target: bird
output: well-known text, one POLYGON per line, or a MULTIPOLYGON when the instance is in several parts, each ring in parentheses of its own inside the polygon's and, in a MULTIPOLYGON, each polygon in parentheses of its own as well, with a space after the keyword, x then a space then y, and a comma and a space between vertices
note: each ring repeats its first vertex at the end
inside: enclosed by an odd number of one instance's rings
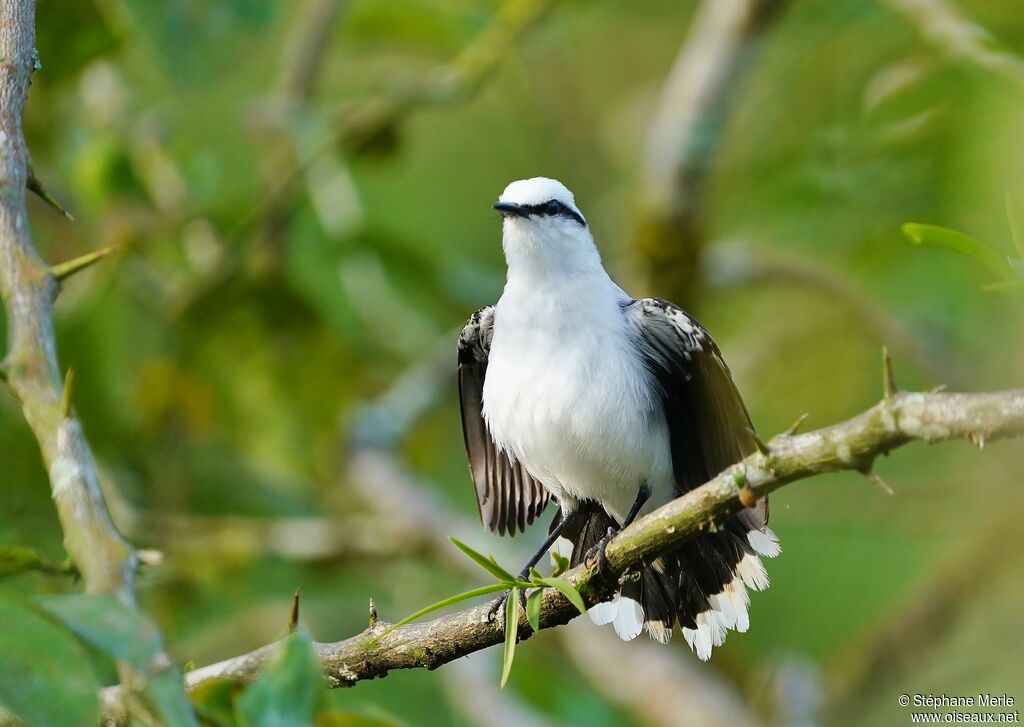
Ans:
MULTIPOLYGON (((522 570, 522 579, 552 547, 568 553, 572 567, 603 550, 609 536, 652 509, 697 487, 757 450, 757 433, 718 346, 702 325, 678 306, 661 298, 631 298, 606 272, 589 227, 570 190, 556 179, 536 177, 511 182, 492 206, 502 217, 502 246, 508 270, 500 300, 471 314, 458 339, 458 384, 464 440, 481 520, 486 528, 503 536, 525 531, 553 500, 558 508, 544 542, 522 570)), ((590 607, 590 620, 600 625, 611 623, 619 637, 629 641, 645 631, 657 642, 668 643, 677 624, 685 641, 701 660, 707 660, 729 631, 745 632, 749 626, 747 589, 760 592, 770 585, 761 557, 776 557, 782 548, 769 527, 766 498, 644 565, 607 601, 590 607)))

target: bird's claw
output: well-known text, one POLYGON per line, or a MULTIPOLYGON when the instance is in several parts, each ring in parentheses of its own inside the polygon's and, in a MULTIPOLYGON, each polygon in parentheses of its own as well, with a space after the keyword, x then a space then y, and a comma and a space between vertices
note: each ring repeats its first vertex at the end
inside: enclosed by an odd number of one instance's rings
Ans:
POLYGON ((619 532, 619 528, 609 527, 606 533, 588 553, 585 560, 589 563, 596 560, 597 569, 599 574, 603 574, 607 572, 608 565, 606 554, 606 548, 611 538, 619 532))
MULTIPOLYGON (((505 625, 505 608, 508 599, 511 593, 511 589, 504 592, 490 603, 486 616, 486 622, 490 623, 496 620, 504 631, 505 625)), ((524 589, 518 589, 519 599, 521 609, 525 611, 526 605, 526 594, 524 589)))

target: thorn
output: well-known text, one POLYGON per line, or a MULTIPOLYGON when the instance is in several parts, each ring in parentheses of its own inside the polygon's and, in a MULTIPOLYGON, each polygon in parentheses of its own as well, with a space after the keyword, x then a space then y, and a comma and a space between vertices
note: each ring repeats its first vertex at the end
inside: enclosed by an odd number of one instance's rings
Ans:
POLYGON ((894 490, 886 483, 884 479, 872 470, 868 470, 861 472, 865 477, 883 490, 882 491, 891 496, 896 494, 894 490))
POLYGON ((883 388, 883 396, 886 401, 890 400, 898 393, 893 374, 891 358, 887 346, 882 346, 882 366, 883 388))
POLYGON ((372 627, 377 623, 378 619, 378 615, 373 598, 371 597, 369 600, 369 616, 368 618, 369 626, 372 627))
POLYGON ((794 436, 809 416, 809 413, 804 413, 798 417, 783 433, 787 436, 794 436))
POLYGON ((62 282, 70 276, 87 268, 110 255, 121 250, 122 246, 116 244, 108 246, 57 265, 51 267, 50 272, 58 282, 62 282))
POLYGON ((60 405, 60 416, 61 420, 67 419, 70 411, 74 379, 74 373, 73 368, 69 367, 66 373, 63 388, 60 405))
POLYGON ((771 455, 771 450, 767 444, 763 441, 752 427, 748 427, 748 430, 759 452, 766 457, 771 455))
POLYGON ((33 192, 49 205, 59 212, 69 220, 74 221, 73 217, 45 188, 36 175, 31 162, 27 164, 27 181, 26 185, 27 189, 33 192))
POLYGON ((933 394, 940 393, 944 391, 948 388, 946 384, 939 384, 928 391, 929 394, 933 394))
POLYGON ((985 435, 979 432, 978 433, 974 433, 969 436, 971 442, 979 449, 983 449, 985 446, 985 435))
POLYGON ((298 624, 300 606, 301 588, 296 588, 293 598, 289 619, 288 628, 288 632, 290 633, 294 632, 298 624))

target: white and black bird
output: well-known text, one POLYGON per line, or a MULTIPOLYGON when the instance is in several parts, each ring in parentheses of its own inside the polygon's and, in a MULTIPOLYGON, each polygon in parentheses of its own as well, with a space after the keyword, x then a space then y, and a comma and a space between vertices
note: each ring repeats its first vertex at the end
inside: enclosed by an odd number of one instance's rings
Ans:
MULTIPOLYGON (((461 333, 458 348, 459 387, 466 448, 482 521, 487 528, 512 535, 534 521, 552 498, 559 508, 546 540, 522 573, 535 564, 561 536, 571 543, 571 563, 576 566, 609 532, 629 525, 635 517, 706 482, 757 448, 749 416, 716 343, 697 321, 667 300, 630 297, 606 274, 586 221, 569 190, 557 180, 539 177, 510 183, 493 207, 503 215, 503 247, 508 269, 506 285, 499 301, 474 313, 461 333)), ((690 647, 705 661, 730 629, 747 630, 748 589, 763 590, 769 582, 759 557, 779 554, 778 540, 767 527, 767 501, 729 517, 715 532, 705 533, 644 566, 637 579, 627 581, 613 600, 590 609, 595 623, 612 623, 621 638, 632 639, 645 629, 655 641, 668 642, 676 622, 690 647)))

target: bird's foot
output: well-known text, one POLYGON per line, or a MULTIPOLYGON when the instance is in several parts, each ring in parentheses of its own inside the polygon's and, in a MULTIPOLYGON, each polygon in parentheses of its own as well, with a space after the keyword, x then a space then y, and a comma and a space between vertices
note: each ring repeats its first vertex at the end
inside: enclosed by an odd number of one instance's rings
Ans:
MULTIPOLYGON (((490 603, 486 616, 486 622, 490 623, 496 620, 504 631, 505 626, 505 615, 506 605, 512 591, 510 590, 504 592, 490 603)), ((521 610, 525 610, 526 604, 526 594, 524 589, 518 589, 521 610)), ((524 576, 520 576, 521 581, 524 576)))
POLYGON ((606 548, 610 539, 620 531, 620 528, 609 527, 606 533, 588 553, 585 559, 588 564, 595 561, 598 569, 598 573, 602 575, 607 572, 607 565, 606 548))

